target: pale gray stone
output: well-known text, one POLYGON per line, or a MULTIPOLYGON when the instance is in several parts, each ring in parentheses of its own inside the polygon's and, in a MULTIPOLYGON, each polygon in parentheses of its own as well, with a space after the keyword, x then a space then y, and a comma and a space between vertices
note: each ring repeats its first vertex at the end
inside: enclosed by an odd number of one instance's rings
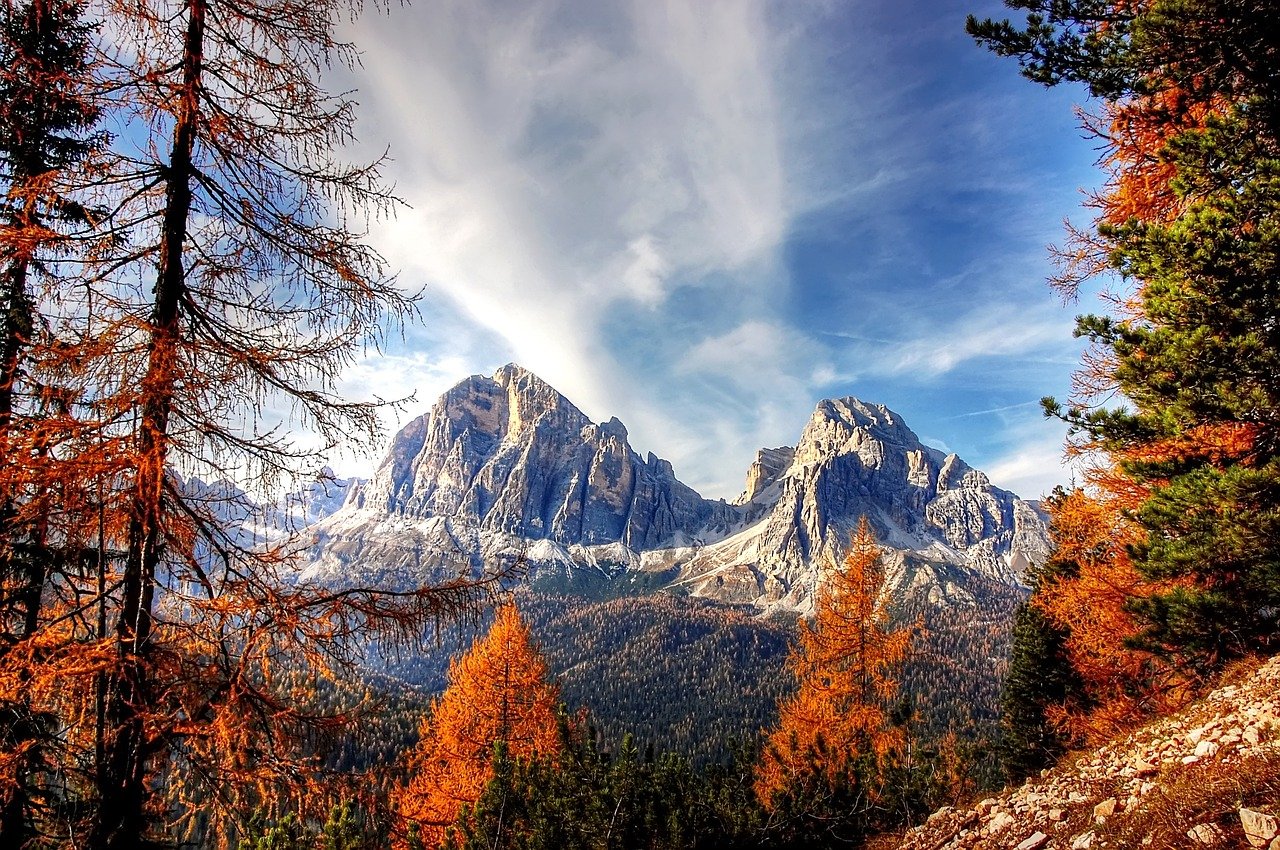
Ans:
POLYGON ((1196 825, 1186 832, 1187 837, 1201 844, 1208 845, 1214 845, 1223 839, 1223 834, 1220 828, 1216 824, 1207 823, 1196 825))
POLYGON ((1247 839, 1252 847, 1266 847, 1280 832, 1280 821, 1275 816, 1242 807, 1239 811, 1240 820, 1247 839))
POLYGON ((1025 839, 1016 846, 1015 850, 1039 850, 1045 846, 1048 842, 1049 838, 1045 833, 1037 831, 1025 839))

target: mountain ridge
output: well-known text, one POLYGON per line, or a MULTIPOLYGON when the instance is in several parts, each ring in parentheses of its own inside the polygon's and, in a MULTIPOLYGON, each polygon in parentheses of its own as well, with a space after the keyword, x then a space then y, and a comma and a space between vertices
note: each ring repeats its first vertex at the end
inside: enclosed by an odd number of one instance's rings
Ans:
POLYGON ((312 525, 303 579, 341 584, 355 579, 407 587, 521 563, 534 583, 590 574, 609 582, 625 576, 646 586, 768 609, 806 610, 811 607, 822 564, 837 558, 859 516, 867 516, 884 546, 892 578, 903 592, 919 592, 935 601, 964 602, 963 573, 1020 586, 1028 566, 1042 562, 1049 548, 1044 520, 1036 505, 999 488, 958 457, 924 445, 897 413, 851 396, 819 402, 795 445, 761 450, 747 472, 744 492, 734 501, 706 499, 677 478, 669 461, 631 448, 626 427, 615 417, 597 424, 542 379, 513 363, 488 376, 472 375, 442 394, 431 410, 405 424, 370 480, 350 487, 343 507, 312 525))

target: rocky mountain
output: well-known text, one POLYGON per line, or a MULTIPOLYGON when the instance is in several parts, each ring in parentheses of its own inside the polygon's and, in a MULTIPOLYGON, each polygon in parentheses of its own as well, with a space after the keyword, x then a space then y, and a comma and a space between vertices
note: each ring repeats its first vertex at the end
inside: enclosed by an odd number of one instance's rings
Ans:
POLYGON ((284 539, 311 526, 339 510, 345 502, 350 488, 361 483, 357 478, 348 479, 338 478, 331 468, 325 467, 312 480, 303 482, 295 489, 274 500, 259 501, 234 482, 223 478, 210 483, 196 476, 184 477, 174 474, 176 488, 194 509, 215 520, 229 540, 248 549, 284 539))
POLYGON ((886 549, 894 581, 907 593, 962 603, 971 600, 967 577, 1018 586, 1028 565, 1042 561, 1048 549, 1044 520, 1036 506, 990 484, 986 476, 953 456, 925 446, 892 410, 850 398, 820 402, 795 446, 762 450, 748 471, 744 493, 733 502, 707 500, 677 479, 670 463, 650 453, 643 458, 629 445, 627 430, 616 418, 597 425, 536 375, 510 364, 489 377, 472 375, 444 394, 429 412, 403 427, 371 481, 351 488, 341 509, 314 525, 304 579, 331 583, 368 582, 400 587, 522 563, 531 582, 588 579, 617 586, 634 583, 763 608, 803 610, 811 605, 820 565, 836 556, 861 516, 868 516, 886 549))
POLYGON ((643 459, 629 446, 627 429, 617 418, 595 425, 569 401, 532 373, 510 364, 491 377, 471 376, 444 394, 430 412, 408 424, 395 438, 388 456, 354 502, 356 507, 411 519, 446 517, 482 530, 564 545, 591 546, 618 543, 635 552, 682 543, 709 529, 728 526, 736 517, 726 504, 706 500, 676 479, 670 463, 651 454, 643 459))
POLYGON ((470 376, 443 395, 429 412, 407 424, 394 438, 389 453, 368 483, 352 491, 341 511, 314 527, 315 544, 304 577, 338 583, 356 577, 389 586, 411 586, 460 573, 476 573, 520 561, 532 576, 567 575, 579 570, 607 580, 638 564, 640 553, 689 546, 708 536, 724 536, 739 523, 740 510, 724 502, 707 500, 677 479, 670 463, 651 454, 643 458, 630 447, 626 428, 616 418, 597 425, 541 379, 518 366, 507 365, 490 377, 470 376))
POLYGON ((1280 850, 1280 658, 1274 657, 1174 716, 1163 718, 1092 751, 1085 752, 999 796, 987 798, 970 808, 945 808, 934 813, 926 823, 909 831, 901 840, 899 850, 966 850, 970 848, 1015 848, 1025 850, 1097 850, 1101 848, 1172 847, 1266 848, 1280 850))
POLYGON ((696 594, 755 604, 804 608, 812 598, 818 574, 814 566, 837 559, 861 516, 867 516, 887 552, 890 579, 901 587, 969 603, 962 574, 977 574, 1011 585, 1021 584, 1030 563, 1042 563, 1048 552, 1046 522, 1036 506, 990 484, 988 478, 956 456, 923 445, 897 414, 882 406, 846 398, 819 402, 795 448, 762 450, 748 472, 746 489, 736 502, 758 518, 734 535, 698 551, 680 565, 672 581, 696 594))

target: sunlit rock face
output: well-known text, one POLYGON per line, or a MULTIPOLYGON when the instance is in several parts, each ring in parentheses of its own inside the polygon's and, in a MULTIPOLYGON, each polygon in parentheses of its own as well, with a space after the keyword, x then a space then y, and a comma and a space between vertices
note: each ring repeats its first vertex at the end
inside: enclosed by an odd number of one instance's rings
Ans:
MULTIPOLYGON (((890 579, 906 593, 915 587, 931 598, 949 595, 948 582, 921 579, 938 571, 921 569, 926 563, 958 569, 1008 584, 1021 584, 1030 565, 1042 563, 1049 549, 1044 518, 1036 506, 990 484, 986 476, 955 457, 927 446, 889 409, 850 397, 819 402, 784 469, 779 469, 784 450, 764 451, 749 471, 746 491, 739 501, 748 505, 753 491, 768 496, 770 503, 760 518, 736 534, 702 550, 682 564, 676 583, 696 594, 801 609, 811 607, 822 564, 837 560, 861 517, 868 519, 887 555, 890 579)), ((963 588, 956 586, 953 601, 963 601, 963 588)))
POLYGON ((331 582, 373 581, 408 586, 519 560, 528 580, 587 572, 611 582, 630 580, 730 602, 802 610, 810 608, 823 565, 838 557, 860 517, 867 516, 886 551, 891 578, 906 593, 964 602, 964 573, 1020 585, 1029 566, 1043 562, 1048 548, 1044 519, 1036 506, 990 484, 986 476, 955 457, 923 445, 896 413, 851 397, 820 402, 795 446, 761 450, 747 472, 744 492, 732 503, 707 500, 677 479, 670 463, 650 454, 643 458, 630 447, 626 428, 617 419, 595 424, 558 392, 527 370, 508 364, 491 377, 471 376, 444 394, 430 411, 402 428, 371 481, 351 488, 342 510, 314 525, 304 577, 331 582))
POLYGON ((449 517, 488 531, 568 545, 621 544, 638 551, 670 544, 681 534, 692 537, 714 519, 726 524, 732 512, 725 504, 706 500, 676 479, 670 463, 651 454, 643 459, 629 446, 627 428, 616 418, 597 425, 536 375, 510 364, 490 377, 472 376, 444 394, 430 412, 410 423, 397 435, 386 459, 358 497, 360 507, 408 518, 449 517))

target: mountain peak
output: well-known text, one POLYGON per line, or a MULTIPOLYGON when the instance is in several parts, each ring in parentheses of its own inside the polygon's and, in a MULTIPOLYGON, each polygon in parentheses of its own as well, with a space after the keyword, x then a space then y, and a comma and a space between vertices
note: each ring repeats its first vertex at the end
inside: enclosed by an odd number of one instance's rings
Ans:
POLYGON ((547 382, 531 371, 511 361, 497 369, 492 376, 492 380, 505 387, 509 387, 513 385, 522 385, 539 390, 546 389, 555 392, 547 382))
POLYGON ((918 437, 905 423, 902 417, 884 405, 866 402, 854 396, 841 397, 818 402, 812 418, 826 420, 840 424, 847 428, 868 430, 899 445, 914 446, 920 442, 918 437))
POLYGON ((745 490, 734 500, 733 504, 746 505, 760 498, 767 498, 769 489, 778 482, 791 465, 795 457, 795 449, 789 445, 775 448, 764 448, 759 450, 747 473, 745 490))
MULTIPOLYGON (((508 536, 513 540, 547 540, 563 546, 623 544, 637 551, 694 536, 724 508, 703 498, 676 479, 669 463, 653 456, 644 461, 629 445, 627 428, 615 417, 596 425, 565 397, 531 371, 513 363, 500 367, 491 377, 472 375, 444 393, 429 412, 402 429, 359 506, 412 522, 444 520, 461 536, 508 536)), ((451 546, 468 546, 455 540, 451 546)))
POLYGON ((511 362, 490 376, 472 375, 443 394, 430 411, 402 428, 374 479, 348 502, 350 510, 326 523, 343 542, 330 546, 330 568, 343 572, 356 556, 426 578, 433 569, 462 561, 477 565, 525 552, 530 563, 591 570, 656 569, 690 592, 723 600, 805 609, 816 587, 818 564, 837 555, 861 516, 869 518, 884 546, 932 563, 943 563, 1015 585, 1028 564, 1044 560, 1044 523, 1035 509, 996 487, 958 458, 922 445, 900 416, 885 406, 850 396, 820 401, 795 446, 760 450, 747 474, 744 492, 732 503, 706 500, 676 477, 670 463, 651 453, 642 458, 628 443, 627 428, 615 417, 597 424, 533 372, 511 362))

